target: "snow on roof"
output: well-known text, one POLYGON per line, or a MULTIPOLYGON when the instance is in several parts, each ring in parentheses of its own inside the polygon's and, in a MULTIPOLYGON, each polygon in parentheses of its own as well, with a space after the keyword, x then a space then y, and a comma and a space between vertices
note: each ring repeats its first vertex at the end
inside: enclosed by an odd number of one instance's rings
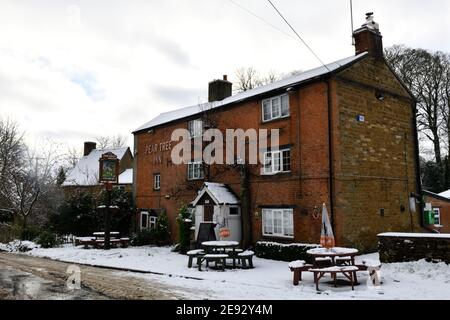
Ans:
POLYGON ((119 179, 118 183, 122 185, 125 184, 133 184, 133 169, 128 169, 119 175, 119 179))
POLYGON ((205 193, 209 194, 217 204, 231 204, 231 205, 240 203, 239 199, 229 190, 225 184, 217 183, 205 182, 203 187, 198 194, 197 198, 191 204, 196 205, 197 203, 205 193))
POLYGON ((385 237, 396 237, 415 238, 441 238, 450 239, 450 234, 444 234, 424 233, 396 233, 392 232, 390 233, 384 233, 378 234, 378 236, 385 237))
POLYGON ((327 74, 347 66, 357 61, 367 55, 367 51, 358 55, 349 57, 320 67, 313 69, 288 77, 276 82, 237 94, 220 101, 191 106, 168 112, 162 113, 150 121, 139 127, 133 132, 137 132, 176 120, 195 115, 207 110, 216 108, 241 101, 257 96, 261 94, 291 86, 300 84, 307 81, 327 74))
POLYGON ((125 148, 109 149, 100 150, 96 149, 92 150, 87 156, 83 156, 78 162, 76 166, 68 172, 66 179, 62 185, 63 186, 90 186, 98 184, 99 168, 99 160, 104 153, 111 152, 117 156, 121 160, 125 154, 128 149, 126 146, 125 148))
POLYGON ((450 199, 450 190, 446 190, 448 191, 445 191, 441 193, 438 194, 438 195, 443 197, 448 198, 450 199))

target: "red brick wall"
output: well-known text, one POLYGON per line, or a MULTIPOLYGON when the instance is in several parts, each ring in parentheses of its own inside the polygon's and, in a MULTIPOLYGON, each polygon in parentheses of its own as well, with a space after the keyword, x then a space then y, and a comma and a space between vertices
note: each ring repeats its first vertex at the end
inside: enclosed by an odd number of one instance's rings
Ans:
POLYGON ((439 230, 442 233, 450 233, 450 200, 448 201, 444 201, 430 196, 426 196, 424 197, 425 203, 431 203, 433 208, 439 208, 440 210, 440 219, 441 219, 440 223, 443 227, 430 226, 432 230, 433 229, 439 230))
MULTIPOLYGON (((220 129, 228 128, 257 129, 280 129, 280 145, 291 145, 291 173, 267 177, 259 175, 260 166, 251 166, 251 192, 254 240, 260 239, 262 231, 261 220, 261 206, 280 205, 288 205, 297 206, 294 210, 294 221, 295 241, 318 243, 320 235, 320 220, 312 218, 312 213, 315 206, 319 206, 324 202, 329 203, 328 188, 328 165, 327 92, 325 83, 318 83, 296 90, 289 93, 290 106, 290 118, 262 124, 261 103, 262 99, 230 107, 220 112, 220 116, 213 116, 220 129), (306 209, 306 214, 300 213, 306 209)), ((193 182, 186 182, 186 166, 174 166, 169 163, 170 152, 164 152, 162 164, 153 163, 152 157, 144 153, 146 145, 169 140, 173 130, 180 127, 187 128, 187 119, 161 128, 157 128, 151 133, 137 133, 137 147, 136 164, 138 173, 136 182, 137 192, 136 200, 138 208, 166 208, 171 223, 171 230, 175 241, 177 230, 175 220, 179 207, 193 200, 203 181, 193 182), (161 173, 161 191, 153 191, 153 175, 156 171, 161 173), (166 193, 173 195, 170 199, 165 198, 166 193)), ((211 168, 211 181, 229 184, 236 194, 240 195, 240 182, 238 173, 222 165, 211 168)))

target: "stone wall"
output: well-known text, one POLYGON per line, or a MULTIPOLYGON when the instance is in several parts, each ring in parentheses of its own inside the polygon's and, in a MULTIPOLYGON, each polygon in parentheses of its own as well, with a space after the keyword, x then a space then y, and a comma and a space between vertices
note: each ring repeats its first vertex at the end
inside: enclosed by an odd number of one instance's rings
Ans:
POLYGON ((379 244, 380 262, 385 263, 406 262, 424 259, 435 262, 439 262, 443 261, 450 264, 450 235, 438 234, 410 234, 406 233, 402 234, 396 234, 384 233, 386 234, 378 234, 379 244))

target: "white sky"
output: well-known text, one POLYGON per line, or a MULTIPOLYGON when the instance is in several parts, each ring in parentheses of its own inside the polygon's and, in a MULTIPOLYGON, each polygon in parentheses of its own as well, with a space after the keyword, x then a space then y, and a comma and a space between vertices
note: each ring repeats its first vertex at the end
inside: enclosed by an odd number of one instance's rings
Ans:
MULTIPOLYGON (((202 0, 82 1, 42 0, 38 1, 0 0, 0 117, 16 120, 26 132, 30 145, 48 137, 81 149, 83 141, 91 140, 100 135, 122 134, 127 136, 132 145, 132 131, 161 112, 206 101, 207 96, 207 83, 227 73, 232 81, 237 68, 252 66, 263 73, 273 70, 280 73, 315 67, 320 64, 301 44, 246 12, 228 0, 202 0)), ((373 11, 384 37, 384 45, 400 44, 450 52, 450 0, 354 0, 355 29, 364 22, 366 12, 373 11)), ((351 44, 349 0, 273 0, 280 10, 310 45, 326 63, 355 54, 351 44)), ((289 29, 265 0, 233 0, 288 34, 289 29)))

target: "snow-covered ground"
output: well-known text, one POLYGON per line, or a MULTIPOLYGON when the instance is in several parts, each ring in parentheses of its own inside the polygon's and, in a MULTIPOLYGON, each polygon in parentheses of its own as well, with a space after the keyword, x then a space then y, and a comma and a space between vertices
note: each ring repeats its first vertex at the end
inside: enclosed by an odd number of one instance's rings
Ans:
MULTIPOLYGON (((349 286, 341 286, 334 288, 329 282, 331 278, 323 278, 320 283, 321 293, 316 292, 312 274, 304 273, 302 282, 297 287, 292 285, 292 274, 288 267, 288 263, 263 259, 254 258, 254 269, 247 270, 237 269, 227 269, 225 272, 205 269, 201 272, 194 268, 187 268, 188 257, 172 252, 170 247, 135 247, 106 250, 86 249, 69 245, 63 247, 48 249, 35 248, 25 254, 59 260, 93 265, 117 267, 138 270, 149 271, 156 274, 138 274, 143 278, 156 280, 169 285, 193 289, 196 294, 188 298, 197 299, 249 299, 256 300, 272 299, 276 300, 295 299, 307 300, 312 299, 450 299, 450 266, 443 263, 434 264, 423 261, 405 263, 383 264, 381 270, 381 285, 378 289, 367 284, 368 276, 365 272, 358 272, 360 285, 356 286, 353 292, 349 286)), ((357 262, 368 259, 374 261, 378 261, 378 253, 358 257, 357 262)), ((127 272, 118 271, 118 277, 127 272)))

